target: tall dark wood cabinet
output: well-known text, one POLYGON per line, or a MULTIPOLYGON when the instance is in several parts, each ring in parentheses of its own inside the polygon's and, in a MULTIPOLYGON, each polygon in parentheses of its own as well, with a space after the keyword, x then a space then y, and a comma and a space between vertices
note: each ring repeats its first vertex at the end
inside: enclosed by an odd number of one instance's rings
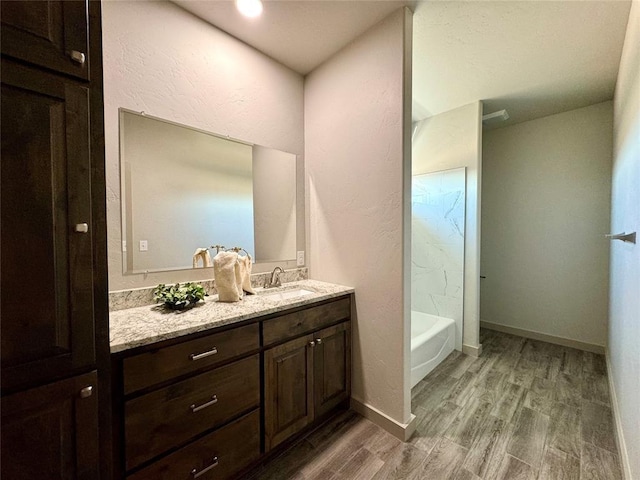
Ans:
POLYGON ((1 389, 1 474, 3 479, 96 479, 109 473, 107 462, 100 463, 98 452, 109 448, 109 369, 104 152, 100 5, 99 1, 21 1, 1 2, 1 62, 0 267, 1 389))

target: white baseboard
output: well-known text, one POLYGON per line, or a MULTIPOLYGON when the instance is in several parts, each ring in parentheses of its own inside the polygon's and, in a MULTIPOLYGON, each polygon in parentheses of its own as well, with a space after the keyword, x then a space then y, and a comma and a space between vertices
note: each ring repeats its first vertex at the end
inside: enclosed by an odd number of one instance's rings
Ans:
POLYGON ((614 419, 614 431, 624 480, 632 480, 628 452, 622 428, 622 423, 619 412, 616 392, 608 349, 605 354, 609 387, 613 417, 614 419))
POLYGON ((515 335, 536 340, 544 341, 550 343, 599 354, 605 354, 605 347, 601 345, 587 343, 576 340, 563 337, 546 334, 539 332, 488 322, 481 320, 479 327, 515 335))
POLYGON ((414 432, 417 424, 416 420, 416 416, 412 414, 409 422, 406 424, 399 423, 389 417, 377 409, 358 400, 352 397, 350 403, 351 409, 385 430, 397 438, 404 442, 408 441, 411 436, 414 432))
POLYGON ((462 344, 462 352, 467 355, 475 357, 479 357, 481 355, 482 351, 482 347, 481 343, 480 345, 476 347, 471 345, 466 344, 462 344))

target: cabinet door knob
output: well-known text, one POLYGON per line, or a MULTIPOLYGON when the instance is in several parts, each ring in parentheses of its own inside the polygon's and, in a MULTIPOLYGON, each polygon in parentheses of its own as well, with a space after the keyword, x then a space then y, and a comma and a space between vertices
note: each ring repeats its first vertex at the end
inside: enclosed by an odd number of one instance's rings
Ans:
POLYGON ((80 398, 87 398, 91 396, 93 392, 93 387, 91 386, 87 386, 80 390, 80 398))
POLYGON ((309 346, 313 348, 313 346, 314 348, 316 344, 315 341, 310 341, 309 344, 309 346))
POLYGON ((77 225, 76 223, 74 230, 78 233, 88 233, 89 228, 87 223, 78 223, 77 225))
POLYGON ((321 345, 322 343, 322 339, 319 338, 315 340, 315 341, 317 345, 321 345))
POLYGON ((73 49, 70 53, 70 58, 75 62, 81 65, 85 63, 86 59, 86 55, 82 52, 74 50, 73 49))

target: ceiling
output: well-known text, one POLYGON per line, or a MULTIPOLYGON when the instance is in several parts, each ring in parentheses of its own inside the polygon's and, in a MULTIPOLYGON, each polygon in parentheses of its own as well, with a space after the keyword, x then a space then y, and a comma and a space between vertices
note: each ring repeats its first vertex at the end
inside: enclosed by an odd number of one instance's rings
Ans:
POLYGON ((482 99, 487 113, 506 108, 511 118, 503 126, 590 105, 612 99, 631 0, 497 1, 471 0, 466 1, 302 0, 266 0, 263 15, 256 19, 243 18, 236 10, 233 1, 172 0, 178 5, 275 59, 293 70, 305 75, 396 9, 406 5, 414 11, 413 68, 413 119, 418 120, 482 99))
POLYGON ((505 124, 512 124, 574 109, 612 99, 628 20, 630 1, 471 1, 464 2, 441 1, 419 3, 414 14, 413 76, 413 120, 425 118, 477 100, 484 100, 484 114, 507 108, 511 118, 505 124))
POLYGON ((171 0, 176 4, 275 59, 296 72, 306 75, 342 48, 395 10, 405 5, 414 6, 416 1, 384 0, 263 0, 264 10, 260 17, 253 19, 243 17, 236 9, 233 1, 225 0, 171 0))

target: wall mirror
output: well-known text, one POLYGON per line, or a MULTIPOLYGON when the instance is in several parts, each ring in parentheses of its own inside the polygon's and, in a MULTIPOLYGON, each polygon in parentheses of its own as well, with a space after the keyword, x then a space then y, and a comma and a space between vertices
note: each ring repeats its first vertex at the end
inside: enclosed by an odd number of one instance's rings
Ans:
POLYGON ((189 269, 193 268, 193 256, 197 248, 208 248, 212 257, 216 254, 210 247, 217 244, 231 247, 240 246, 250 253, 256 263, 295 260, 297 247, 297 177, 298 159, 296 155, 224 137, 162 119, 120 108, 120 157, 122 212, 123 271, 130 274, 189 269))

